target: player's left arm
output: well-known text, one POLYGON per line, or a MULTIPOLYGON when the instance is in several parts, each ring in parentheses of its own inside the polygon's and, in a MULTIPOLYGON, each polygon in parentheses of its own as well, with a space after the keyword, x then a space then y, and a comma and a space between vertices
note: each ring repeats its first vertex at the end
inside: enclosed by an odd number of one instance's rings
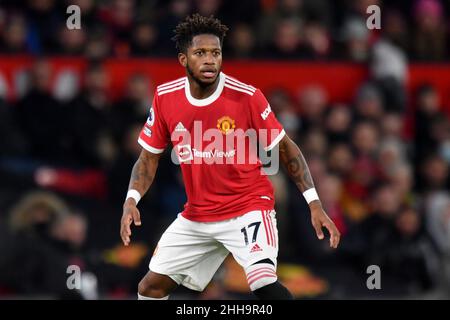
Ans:
MULTIPOLYGON (((299 147, 285 134, 279 143, 279 152, 281 161, 285 167, 289 175, 302 193, 307 192, 315 194, 314 183, 305 159, 299 147)), ((324 235, 322 229, 323 226, 330 232, 330 247, 337 248, 340 240, 340 233, 333 222, 326 213, 322 207, 320 200, 317 198, 309 203, 309 207, 311 212, 311 221, 314 228, 319 239, 323 239, 324 235)))

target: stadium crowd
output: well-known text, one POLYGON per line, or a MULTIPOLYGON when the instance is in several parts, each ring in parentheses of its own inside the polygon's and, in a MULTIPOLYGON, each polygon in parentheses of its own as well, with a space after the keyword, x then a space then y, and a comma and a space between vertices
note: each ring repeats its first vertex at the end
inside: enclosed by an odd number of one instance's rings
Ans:
MULTIPOLYGON (((0 5, 0 58, 25 54, 38 57, 27 75, 23 93, 13 101, 4 96, 0 82, 0 297, 113 298, 134 297, 139 279, 146 272, 149 258, 159 236, 180 210, 186 200, 179 170, 167 154, 160 164, 154 186, 139 205, 143 216, 142 230, 133 234, 133 245, 128 248, 121 246, 118 229, 131 168, 140 151, 136 138, 146 118, 153 93, 151 75, 137 74, 128 79, 125 96, 112 100, 107 91, 109 79, 102 64, 104 58, 155 57, 176 57, 176 52, 170 40, 174 26, 190 12, 218 15, 230 28, 224 54, 227 59, 301 59, 307 61, 341 60, 366 64, 371 76, 359 87, 351 101, 331 101, 321 85, 306 86, 294 95, 282 87, 264 91, 273 110, 291 138, 298 142, 305 154, 323 204, 343 236, 341 248, 334 252, 316 238, 310 223, 306 203, 284 172, 270 177, 275 187, 280 239, 280 261, 306 266, 329 283, 329 289, 318 296, 326 298, 395 297, 417 297, 426 294, 448 298, 450 294, 450 121, 440 94, 431 84, 425 83, 415 88, 410 102, 406 90, 407 68, 410 61, 448 61, 450 57, 448 18, 450 2, 435 0, 401 1, 384 1, 257 0, 241 1, 238 6, 232 1, 208 0, 137 1, 129 0, 98 1, 88 0, 59 1, 49 0, 17 1, 3 0, 0 5), (51 68, 47 60, 51 56, 82 56, 89 60, 81 89, 66 100, 50 90, 51 68), (383 29, 375 31, 367 30, 365 8, 371 4, 381 5, 383 12, 383 29), (366 289, 366 267, 377 264, 382 270, 383 291, 374 293, 366 289), (65 7, 70 4, 80 5, 82 14, 82 29, 69 31, 66 27, 65 7), (67 290, 67 265, 78 265, 83 272, 81 291, 67 290), (411 119, 411 129, 404 128, 411 119)), ((234 296, 218 278, 214 281, 222 288, 211 297, 234 296)))
POLYGON ((369 5, 379 5, 383 13, 383 33, 411 59, 441 61, 450 58, 448 14, 450 9, 449 1, 435 0, 420 0, 416 1, 400 0, 392 1, 368 0, 357 1, 353 0, 339 1, 313 0, 248 0, 239 2, 219 0, 173 0, 169 1, 155 0, 113 0, 109 1, 79 0, 58 1, 54 0, 2 0, 0 7, 0 52, 6 54, 30 53, 37 55, 83 55, 91 59, 101 59, 107 57, 119 57, 138 56, 142 57, 173 56, 176 52, 171 41, 172 31, 180 19, 196 11, 204 15, 214 14, 231 28, 225 48, 227 57, 243 58, 310 59, 314 60, 341 59, 364 62, 370 58, 371 48, 379 35, 367 29, 366 24, 367 15, 366 10, 369 5), (66 7, 72 4, 78 5, 81 10, 82 28, 76 31, 66 28, 66 7))

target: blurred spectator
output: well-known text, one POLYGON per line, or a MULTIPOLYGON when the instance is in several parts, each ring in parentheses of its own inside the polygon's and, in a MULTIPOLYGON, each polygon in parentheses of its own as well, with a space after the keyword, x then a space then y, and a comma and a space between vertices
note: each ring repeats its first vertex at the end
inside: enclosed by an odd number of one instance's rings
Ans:
POLYGON ((349 140, 350 128, 351 123, 352 119, 352 115, 349 107, 344 105, 336 105, 329 108, 327 112, 325 127, 326 126, 328 140, 330 143, 345 142, 349 140))
POLYGON ((450 148, 449 150, 450 144, 450 119, 444 116, 443 117, 437 118, 432 122, 430 130, 431 136, 433 142, 436 146, 437 151, 444 160, 448 163, 450 162, 450 148))
POLYGON ((379 84, 388 102, 386 107, 399 110, 401 106, 399 99, 404 99, 403 81, 398 82, 405 77, 405 58, 434 61, 449 58, 448 45, 449 31, 445 24, 447 6, 440 0, 417 0, 410 5, 404 1, 389 3, 377 0, 331 2, 324 0, 290 0, 272 1, 246 0, 237 7, 233 2, 220 0, 183 0, 159 1, 111 0, 98 2, 91 0, 79 0, 58 2, 54 0, 20 1, 4 0, 1 6, 0 23, 2 52, 16 52, 36 54, 45 53, 51 54, 61 52, 61 42, 65 53, 70 46, 70 54, 85 52, 89 56, 101 57, 110 56, 126 57, 130 55, 144 56, 151 55, 173 55, 177 53, 170 39, 178 22, 194 11, 206 15, 214 14, 230 27, 231 32, 237 28, 236 37, 252 39, 247 46, 240 40, 229 41, 241 45, 232 56, 259 57, 261 52, 267 58, 297 58, 320 59, 336 58, 360 62, 369 62, 372 53, 372 71, 375 80, 384 79, 379 84), (69 5, 78 5, 82 13, 82 31, 88 39, 81 41, 79 30, 66 39, 55 33, 59 26, 64 26, 66 18, 65 9, 69 5), (367 8, 371 5, 379 5, 383 10, 381 30, 368 30, 366 26, 367 8), (99 32, 106 40, 101 42, 99 32), (82 49, 78 44, 83 41, 82 49), (243 23, 248 29, 242 28, 243 23))
POLYGON ((67 55, 78 56, 83 54, 84 49, 86 45, 86 36, 85 32, 83 28, 78 29, 69 30, 64 23, 60 28, 59 32, 58 41, 59 44, 58 53, 62 55, 67 55))
POLYGON ((371 69, 372 75, 384 95, 384 100, 387 110, 400 112, 404 110, 406 97, 405 84, 407 77, 407 59, 405 51, 406 45, 404 42, 407 38, 405 22, 399 12, 388 11, 385 18, 383 32, 380 38, 374 45, 372 49, 372 56, 371 69))
POLYGON ((395 189, 399 198, 403 204, 410 206, 415 206, 417 203, 417 195, 413 191, 414 181, 413 172, 409 164, 401 163, 396 166, 389 177, 389 181, 395 189))
POLYGON ((428 60, 443 60, 446 56, 447 45, 445 20, 443 16, 444 13, 441 1, 437 0, 417 0, 413 9, 413 15, 415 19, 416 28, 413 40, 413 51, 415 59, 428 60))
POLYGON ((53 81, 53 95, 60 103, 64 103, 74 98, 76 94, 78 94, 80 89, 81 83, 81 74, 73 69, 68 68, 59 72, 58 72, 53 81))
POLYGON ((375 5, 380 6, 380 0, 361 0, 359 1, 355 0, 351 0, 349 4, 349 10, 352 15, 363 17, 366 15, 366 11, 368 6, 375 5))
POLYGON ((395 193, 387 187, 382 187, 377 194, 375 200, 378 205, 373 215, 365 221, 361 225, 353 234, 348 236, 347 241, 353 241, 352 248, 362 260, 363 266, 375 264, 380 267, 383 273, 383 289, 385 293, 393 295, 416 294, 428 289, 433 285, 435 276, 439 271, 439 263, 434 246, 425 232, 418 212, 410 207, 399 207, 398 202, 395 202, 395 193))
POLYGON ((29 146, 29 156, 52 163, 60 161, 65 158, 63 149, 64 139, 63 116, 60 104, 53 98, 50 92, 50 87, 51 67, 48 61, 44 60, 38 60, 33 66, 30 75, 31 88, 25 96, 19 102, 16 109, 16 122, 22 131, 29 146))
POLYGON ((373 191, 370 199, 371 203, 370 203, 372 211, 371 216, 378 216, 378 218, 381 218, 393 221, 399 210, 401 206, 401 200, 397 195, 396 190, 392 184, 387 183, 385 184, 380 184, 374 187, 371 191, 373 191))
POLYGON ((111 41, 110 37, 104 27, 97 26, 90 29, 89 32, 84 54, 89 61, 100 61, 106 58, 112 54, 111 41))
POLYGON ((390 258, 392 259, 390 267, 396 280, 400 282, 404 281, 408 291, 418 290, 418 291, 430 288, 437 279, 437 275, 439 271, 439 264, 436 249, 426 233, 422 224, 422 220, 417 211, 411 207, 404 207, 400 212, 395 223, 398 236, 398 244, 392 248, 390 258))
MULTIPOLYGON (((85 224, 79 225, 77 221, 79 216, 73 216, 68 206, 55 195, 43 192, 35 192, 27 195, 11 210, 10 219, 10 230, 2 233, 0 267, 0 282, 17 295, 40 295, 62 299, 81 299, 81 294, 76 290, 69 290, 66 285, 67 275, 66 270, 69 265, 74 263, 73 254, 67 247, 71 244, 80 247, 84 241, 85 224)), ((78 257, 78 267, 84 268, 78 257)))
POLYGON ((338 175, 342 179, 347 179, 349 176, 353 167, 353 161, 354 161, 352 152, 350 147, 347 143, 341 142, 343 143, 338 143, 333 145, 329 148, 328 153, 327 159, 328 159, 327 165, 332 174, 338 175))
POLYGON ((167 12, 160 20, 158 24, 159 35, 161 50, 167 55, 173 56, 177 54, 176 50, 171 39, 173 36, 173 31, 177 25, 182 20, 193 11, 192 4, 190 0, 171 0, 167 7, 167 12))
POLYGON ((423 84, 418 88, 416 102, 417 100, 417 105, 415 115, 415 147, 416 163, 422 160, 423 156, 438 150, 441 137, 441 133, 445 135, 445 128, 443 133, 441 128, 439 128, 441 123, 445 122, 446 116, 441 110, 441 103, 439 94, 433 86, 428 84, 423 84), (435 128, 437 123, 438 130, 432 130, 435 128))
POLYGON ((55 10, 56 0, 27 0, 28 7, 27 5, 26 15, 29 33, 27 37, 31 52, 35 54, 44 53, 53 53, 57 47, 57 40, 55 34, 55 30, 65 22, 64 11, 55 10))
POLYGON ((49 231, 52 238, 59 242, 61 247, 68 252, 76 252, 81 249, 85 242, 87 234, 87 221, 82 215, 78 214, 70 214, 68 215, 57 219, 51 227, 49 231))
POLYGON ((438 274, 440 277, 439 282, 440 286, 444 292, 447 292, 450 284, 450 198, 448 192, 440 192, 427 197, 423 207, 425 214, 426 229, 431 238, 434 242, 441 256, 442 268, 438 274))
POLYGON ((204 16, 208 16, 212 15, 217 16, 222 5, 222 0, 194 0, 194 10, 204 16))
POLYGON ((406 79, 407 73, 407 60, 405 52, 408 44, 404 42, 408 39, 407 34, 406 24, 401 14, 395 11, 388 11, 384 19, 383 32, 378 40, 373 47, 373 60, 371 64, 372 72, 374 78, 379 80, 392 78, 400 84, 403 85, 406 79))
POLYGON ((20 15, 15 15, 10 17, 6 27, 3 33, 0 49, 0 53, 13 54, 23 54, 27 53, 29 49, 26 42, 27 29, 24 17, 20 15))
POLYGON ((384 139, 381 143, 378 150, 378 158, 380 165, 381 173, 383 177, 389 177, 393 175, 400 165, 406 163, 406 151, 403 145, 398 140, 388 139, 384 139))
POLYGON ((18 125, 15 120, 12 107, 2 98, 0 96, 0 137, 4 137, 0 141, 0 147, 1 153, 6 155, 11 156, 25 155, 27 145, 21 132, 18 128, 18 125))
POLYGON ((450 198, 448 194, 442 193, 428 198, 426 202, 425 206, 427 226, 429 233, 432 237, 440 250, 448 256, 450 255, 450 198))
POLYGON ((158 56, 161 52, 161 51, 157 43, 158 32, 154 25, 146 22, 136 25, 133 31, 131 45, 131 55, 141 57, 154 56, 158 56))
POLYGON ((340 40, 342 49, 338 56, 358 62, 364 62, 368 61, 370 49, 369 44, 369 31, 366 26, 365 19, 357 18, 351 18, 347 20, 342 28, 341 33, 340 40))
POLYGON ((266 50, 265 56, 270 58, 293 59, 298 59, 305 55, 304 54, 301 49, 301 26, 299 21, 294 19, 282 19, 275 27, 275 34, 273 35, 272 42, 266 50))
POLYGON ((304 46, 305 55, 310 59, 325 59, 329 57, 331 49, 331 43, 326 26, 320 23, 316 22, 307 22, 304 27, 304 39, 305 43, 304 46))
POLYGON ((378 131, 376 126, 369 122, 358 122, 352 132, 352 143, 354 150, 354 157, 353 166, 349 176, 345 183, 345 191, 343 197, 343 204, 346 212, 356 221, 361 219, 367 215, 369 208, 367 204, 373 187, 375 187, 381 178, 381 174, 379 166, 376 160, 379 142, 378 131))
POLYGON ((327 28, 331 27, 332 5, 329 1, 323 0, 302 0, 302 13, 307 21, 315 21, 320 24, 327 28))
POLYGON ((449 168, 447 164, 443 158, 436 154, 427 156, 423 163, 421 167, 421 176, 420 183, 419 187, 421 191, 430 192, 434 192, 441 191, 449 189, 449 168))
POLYGON ((0 31, 1 33, 4 29, 6 24, 6 11, 3 6, 0 9, 0 31))
POLYGON ((291 139, 296 141, 298 138, 298 131, 300 127, 301 123, 299 118, 296 113, 294 102, 289 94, 285 89, 281 88, 277 88, 268 93, 267 98, 269 102, 274 113, 277 114, 277 118, 283 126, 284 129, 291 139))
POLYGON ((324 132, 318 128, 312 129, 305 133, 305 134, 302 138, 303 141, 302 146, 302 150, 307 154, 313 156, 318 156, 324 159, 327 148, 327 141, 326 136, 324 132))
MULTIPOLYGON (((232 1, 227 1, 221 0, 221 6, 219 12, 219 16, 223 22, 229 26, 232 26, 231 31, 236 26, 243 22, 247 24, 252 26, 252 30, 253 29, 257 28, 258 21, 262 15, 262 8, 264 5, 263 1, 257 0, 251 0, 241 1, 238 6, 232 1), (242 19, 243 16, 246 19, 242 19)), ((257 38, 255 33, 253 31, 255 39, 257 38)))
POLYGON ((148 116, 150 105, 151 107, 152 95, 150 89, 150 80, 146 75, 140 74, 134 74, 129 78, 125 96, 113 105, 111 112, 112 129, 117 142, 122 141, 123 135, 132 124, 139 122, 143 125, 148 116))
POLYGON ((299 103, 301 114, 301 123, 302 121, 301 131, 304 132, 308 131, 313 128, 321 127, 326 106, 327 106, 328 100, 327 94, 323 88, 316 85, 312 85, 302 89, 299 94, 299 103))
POLYGON ((229 42, 226 48, 229 52, 230 58, 241 59, 247 59, 255 56, 256 52, 256 41, 254 33, 250 26, 242 23, 234 26, 229 37, 229 42))
POLYGON ((136 5, 135 0, 112 0, 112 4, 104 5, 99 12, 100 21, 107 26, 112 35, 113 43, 113 50, 116 55, 121 56, 128 55, 130 50, 129 45, 127 41, 132 38, 133 19, 135 18, 136 5))
POLYGON ((383 99, 381 94, 377 87, 371 83, 367 83, 360 87, 357 93, 355 104, 355 120, 367 120, 376 122, 380 121, 384 111, 383 99))
POLYGON ((371 264, 380 264, 379 255, 391 245, 390 241, 393 233, 393 221, 400 207, 400 203, 396 195, 395 190, 389 183, 373 187, 370 199, 370 215, 357 225, 357 227, 351 229, 343 244, 345 250, 349 250, 356 260, 355 262, 361 266, 367 266, 371 264))
POLYGON ((373 159, 376 155, 378 149, 379 143, 379 135, 378 128, 372 123, 367 121, 357 123, 352 132, 352 143, 355 149, 357 157, 367 157, 373 159))
MULTIPOLYGON (((300 32, 299 28, 300 24, 302 8, 303 1, 299 0, 280 0, 282 1, 277 1, 275 7, 271 10, 265 13, 260 19, 257 30, 258 30, 258 41, 260 42, 260 46, 265 47, 269 46, 277 36, 277 34, 283 33, 287 33, 289 27, 281 27, 281 25, 290 23, 293 34, 291 38, 296 41, 299 36, 300 32), (287 29, 284 32, 277 30, 281 28, 287 29)), ((297 46, 297 42, 291 45, 293 46, 297 46)), ((288 38, 285 42, 289 40, 288 38)))
POLYGON ((13 231, 27 231, 35 233, 38 235, 42 232, 47 232, 51 223, 58 220, 64 215, 69 214, 69 209, 63 201, 53 194, 42 192, 36 192, 30 194, 22 199, 22 201, 11 211, 10 220, 10 225, 13 231))
POLYGON ((380 124, 381 134, 384 139, 388 139, 400 141, 403 141, 404 124, 404 120, 401 114, 393 112, 388 112, 383 115, 382 120, 380 124))
POLYGON ((66 120, 66 124, 70 130, 70 143, 70 153, 75 161, 67 161, 75 165, 94 166, 99 166, 110 161, 114 154, 115 150, 112 144, 110 128, 111 122, 111 102, 107 91, 109 84, 109 80, 108 75, 103 67, 97 64, 92 64, 86 72, 86 76, 84 90, 71 101, 67 107, 70 108, 71 116, 66 120))

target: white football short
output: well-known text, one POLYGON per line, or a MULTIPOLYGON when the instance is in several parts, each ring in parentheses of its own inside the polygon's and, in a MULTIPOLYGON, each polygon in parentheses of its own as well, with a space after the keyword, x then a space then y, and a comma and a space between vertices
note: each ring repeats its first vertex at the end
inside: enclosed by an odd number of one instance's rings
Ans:
POLYGON ((163 234, 156 248, 149 265, 151 271, 169 276, 177 283, 193 290, 203 291, 227 256, 231 252, 236 261, 244 268, 250 287, 254 290, 262 286, 276 281, 276 270, 278 250, 278 233, 276 223, 276 214, 274 210, 256 210, 232 219, 216 222, 196 222, 186 219, 180 214, 163 234), (255 263, 269 258, 274 264, 264 263, 255 263))

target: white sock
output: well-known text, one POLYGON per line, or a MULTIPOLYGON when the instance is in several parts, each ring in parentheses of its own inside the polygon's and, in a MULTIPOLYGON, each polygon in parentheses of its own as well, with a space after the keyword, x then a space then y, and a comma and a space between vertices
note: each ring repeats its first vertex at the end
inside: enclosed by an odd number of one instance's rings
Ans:
POLYGON ((168 300, 169 296, 169 295, 166 296, 162 298, 156 298, 148 297, 141 295, 138 293, 138 300, 168 300))

